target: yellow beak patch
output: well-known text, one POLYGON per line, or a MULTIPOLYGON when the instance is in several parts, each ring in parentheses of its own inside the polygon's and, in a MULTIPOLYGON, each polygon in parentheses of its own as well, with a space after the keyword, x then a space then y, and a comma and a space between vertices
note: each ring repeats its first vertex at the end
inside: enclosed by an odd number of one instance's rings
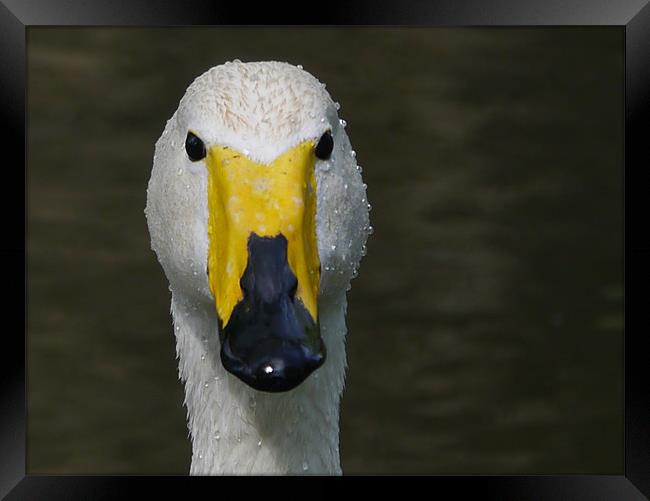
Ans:
POLYGON ((209 149, 206 159, 208 174, 208 228, 209 246, 208 259, 209 285, 215 299, 217 312, 225 328, 235 307, 243 298, 240 281, 248 263, 248 239, 253 232, 261 237, 274 237, 282 234, 287 239, 287 261, 298 282, 296 298, 300 299, 316 323, 317 317, 317 301, 320 283, 320 267, 316 239, 316 193, 314 140, 307 140, 285 152, 269 164, 256 163, 239 151, 224 146, 214 146, 209 149))

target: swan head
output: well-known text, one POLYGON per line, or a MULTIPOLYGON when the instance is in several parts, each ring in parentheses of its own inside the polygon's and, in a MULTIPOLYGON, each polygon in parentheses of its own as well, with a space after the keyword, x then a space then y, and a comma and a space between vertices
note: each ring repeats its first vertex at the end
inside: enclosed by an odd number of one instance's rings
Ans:
POLYGON ((152 245, 168 279, 173 296, 218 316, 218 331, 202 335, 219 337, 223 367, 256 390, 276 392, 292 390, 325 362, 328 340, 319 323, 321 310, 341 300, 363 256, 369 227, 367 191, 337 107, 321 82, 300 67, 278 62, 242 62, 234 61, 210 69, 191 84, 157 142, 147 194, 146 214, 152 245))

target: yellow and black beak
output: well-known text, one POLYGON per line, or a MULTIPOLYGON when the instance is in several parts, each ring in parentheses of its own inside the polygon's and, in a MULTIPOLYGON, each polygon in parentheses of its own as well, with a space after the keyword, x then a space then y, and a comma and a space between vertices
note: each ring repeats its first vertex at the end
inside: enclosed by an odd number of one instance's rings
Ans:
POLYGON ((219 320, 222 363, 227 370, 257 390, 277 392, 292 390, 324 362, 326 351, 319 332, 317 304, 320 282, 320 265, 316 241, 316 194, 314 140, 300 143, 268 164, 255 162, 242 153, 227 147, 213 146, 208 152, 206 160, 208 171, 209 244, 208 267, 210 289, 214 295, 219 320))

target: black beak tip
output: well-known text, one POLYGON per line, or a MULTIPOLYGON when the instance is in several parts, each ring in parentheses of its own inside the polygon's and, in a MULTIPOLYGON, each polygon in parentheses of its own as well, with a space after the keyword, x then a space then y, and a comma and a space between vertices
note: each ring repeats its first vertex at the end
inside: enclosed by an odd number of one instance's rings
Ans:
POLYGON ((310 374, 321 366, 325 360, 325 349, 315 353, 307 350, 294 348, 280 355, 272 356, 261 360, 244 363, 230 356, 227 350, 221 349, 221 359, 225 369, 256 390, 276 393, 290 391, 302 383, 310 374))

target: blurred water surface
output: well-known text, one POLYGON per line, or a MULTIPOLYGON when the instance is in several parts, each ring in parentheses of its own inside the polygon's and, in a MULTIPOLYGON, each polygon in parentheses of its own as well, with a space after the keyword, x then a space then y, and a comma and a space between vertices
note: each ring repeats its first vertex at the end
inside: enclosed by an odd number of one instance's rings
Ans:
POLYGON ((375 231, 349 296, 348 377, 342 405, 341 444, 343 470, 349 473, 623 473, 623 292, 622 281, 623 161, 623 30, 618 28, 552 29, 190 28, 28 28, 28 472, 37 473, 188 473, 190 452, 170 318, 168 284, 151 250, 143 210, 154 144, 192 79, 212 66, 236 58, 246 61, 272 59, 301 64, 323 82, 341 107, 367 186, 375 231))

